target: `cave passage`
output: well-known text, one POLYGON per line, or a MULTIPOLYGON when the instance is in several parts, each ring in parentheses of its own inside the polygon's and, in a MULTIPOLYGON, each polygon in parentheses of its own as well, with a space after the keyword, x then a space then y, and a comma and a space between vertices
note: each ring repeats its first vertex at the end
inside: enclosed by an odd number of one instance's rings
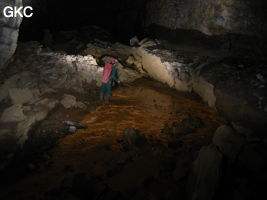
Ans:
POLYGON ((149 196, 157 194, 164 199, 170 190, 173 198, 184 196, 185 179, 179 183, 180 190, 176 190, 175 180, 186 175, 190 168, 189 166, 192 161, 194 152, 201 146, 209 143, 217 127, 225 123, 224 119, 215 111, 199 101, 198 97, 177 92, 160 83, 150 80, 142 79, 132 84, 125 84, 114 91, 110 105, 99 105, 94 112, 88 113, 82 117, 76 114, 74 109, 69 111, 67 116, 60 110, 56 111, 39 125, 31 139, 33 147, 29 149, 32 154, 46 144, 53 143, 51 134, 56 134, 55 130, 61 131, 58 125, 69 118, 87 126, 86 129, 79 130, 74 134, 68 135, 59 140, 59 144, 45 153, 44 159, 30 160, 20 163, 22 170, 26 166, 33 166, 31 173, 25 171, 24 178, 9 186, 1 188, 2 198, 15 199, 26 199, 33 196, 37 199, 44 197, 48 198, 62 198, 69 195, 77 197, 94 199, 101 195, 108 200, 110 195, 116 191, 117 198, 136 198, 146 190, 149 196), (183 162, 182 168, 175 169, 176 163, 183 162), (159 186, 161 191, 156 191, 159 186), (56 193, 52 192, 56 189, 56 193))
MULTIPOLYGON (((34 14, 32 18, 5 19, 0 14, 0 199, 7 200, 143 200, 251 200, 263 198, 267 183, 267 139, 266 135, 267 115, 267 49, 266 2, 262 0, 165 0, 77 0, 73 1, 45 0, 24 0, 23 4, 33 6, 34 14), (110 105, 105 105, 99 102, 100 88, 103 83, 104 57, 117 58, 116 66, 120 82, 114 87, 110 105)), ((0 1, 0 8, 11 2, 20 6, 21 0, 0 1)))

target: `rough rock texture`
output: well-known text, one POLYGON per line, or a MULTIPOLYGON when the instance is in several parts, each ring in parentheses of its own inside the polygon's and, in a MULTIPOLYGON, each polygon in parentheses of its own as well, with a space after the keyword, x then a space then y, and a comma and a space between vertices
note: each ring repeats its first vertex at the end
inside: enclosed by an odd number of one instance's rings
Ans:
MULTIPOLYGON (((57 98, 61 98, 61 91, 69 90, 75 93, 84 93, 88 85, 100 85, 103 69, 98 66, 95 59, 91 56, 78 56, 61 54, 48 51, 44 51, 38 42, 28 42, 18 46, 14 59, 9 65, 8 70, 3 70, 3 75, 6 79, 2 81, 0 88, 1 115, 0 126, 5 131, 0 131, 1 139, 11 141, 14 149, 24 144, 28 137, 28 133, 37 122, 44 120, 49 113, 60 103, 53 94, 58 93, 57 98)), ((71 103, 65 94, 61 103, 69 108, 73 106, 77 108, 85 109, 88 107, 81 102, 76 101, 75 97, 71 96, 72 101, 71 103)))
POLYGON ((118 72, 118 76, 121 82, 129 83, 132 82, 139 78, 140 78, 147 74, 143 71, 142 64, 140 61, 140 57, 136 58, 132 56, 133 52, 131 47, 121 44, 120 43, 110 44, 106 42, 98 40, 96 40, 95 43, 91 43, 87 44, 87 48, 83 51, 83 55, 88 55, 88 54, 93 56, 99 60, 99 63, 101 63, 101 59, 102 57, 107 55, 117 57, 119 58, 119 62, 116 65, 118 72))
POLYGON ((51 110, 55 108, 59 101, 52 99, 45 98, 26 106, 23 107, 23 112, 24 112, 26 116, 25 120, 24 120, 17 124, 15 134, 14 132, 13 138, 18 141, 17 142, 18 145, 21 146, 25 143, 28 138, 28 134, 32 127, 38 122, 44 120, 51 110))
POLYGON ((213 196, 216 190, 220 180, 222 171, 222 158, 223 158, 222 154, 218 151, 214 145, 211 145, 206 147, 202 147, 199 153, 198 157, 194 162, 188 179, 187 188, 187 199, 190 200, 209 200, 213 199, 213 196))
POLYGON ((223 125, 224 126, 220 126, 216 131, 213 138, 213 144, 217 146, 222 153, 229 159, 233 162, 240 151, 240 150, 244 144, 245 143, 245 139, 235 133, 234 132, 230 127, 223 125))
POLYGON ((22 17, 10 18, 6 18, 3 16, 3 12, 2 12, 5 6, 21 6, 22 4, 22 0, 14 0, 16 1, 8 0, 1 0, 0 5, 0 56, 0 69, 6 65, 7 61, 11 58, 15 51, 17 46, 17 40, 19 32, 19 28, 22 21, 22 17))
POLYGON ((245 0, 241 1, 235 0, 150 0, 147 6, 147 25, 154 24, 171 29, 194 29, 209 35, 213 35, 229 33, 248 34, 253 34, 261 32, 262 30, 266 30, 266 25, 263 20, 266 15, 265 10, 267 5, 266 2, 258 0, 245 0))
MULTIPOLYGON (((96 81, 98 85, 101 83, 101 78, 103 69, 97 66, 96 60, 90 55, 86 56, 81 56, 69 55, 57 53, 50 51, 44 51, 41 45, 37 42, 28 42, 20 45, 17 50, 14 60, 10 65, 11 70, 15 70, 11 73, 17 73, 17 71, 31 71, 32 75, 31 82, 36 82, 40 79, 42 80, 39 86, 44 84, 48 87, 53 88, 67 88, 65 89, 74 88, 82 88, 83 83, 89 84, 96 81)), ((41 88, 40 91, 44 91, 41 88)))
MULTIPOLYGON (((7 69, 3 70, 2 76, 5 77, 1 80, 0 91, 0 100, 1 104, 0 111, 0 126, 4 127, 0 134, 1 140, 9 139, 14 147, 23 145, 28 138, 28 134, 32 127, 38 122, 44 120, 49 113, 60 103, 65 109, 76 108, 84 110, 88 108, 87 104, 77 100, 77 97, 69 94, 80 95, 85 94, 89 88, 94 88, 101 85, 102 80, 103 68, 98 65, 96 59, 92 56, 87 54, 83 56, 81 55, 67 55, 63 53, 57 53, 49 50, 45 50, 38 42, 28 42, 24 43, 20 43, 12 61, 7 69), (13 123, 11 127, 9 123, 13 123)), ((126 68, 118 62, 117 65, 120 80, 126 82, 130 82, 142 77, 142 74, 130 68, 126 68)), ((129 55, 129 51, 124 57, 126 61, 129 55)))
POLYGON ((29 88, 20 89, 18 88, 12 88, 10 89, 9 90, 9 95, 13 104, 23 104, 27 102, 31 101, 38 97, 40 95, 40 91, 37 89, 30 90, 29 88))
POLYGON ((147 47, 142 46, 132 51, 135 58, 141 61, 143 70, 151 77, 161 82, 165 83, 171 87, 181 91, 193 91, 200 95, 204 101, 221 112, 228 120, 238 125, 259 133, 266 129, 267 114, 264 109, 266 104, 266 81, 267 73, 264 67, 264 60, 243 60, 240 58, 237 60, 230 58, 212 57, 201 55, 191 51, 177 50, 165 48, 159 45, 147 47))
POLYGON ((1 120, 0 122, 4 122, 2 123, 9 122, 19 122, 24 120, 25 118, 25 116, 23 112, 22 105, 14 105, 4 110, 3 114, 2 112, 1 120))
POLYGON ((84 111, 87 107, 84 103, 80 102, 77 102, 76 97, 71 95, 65 94, 62 99, 60 103, 67 109, 74 107, 77 108, 84 109, 84 111))

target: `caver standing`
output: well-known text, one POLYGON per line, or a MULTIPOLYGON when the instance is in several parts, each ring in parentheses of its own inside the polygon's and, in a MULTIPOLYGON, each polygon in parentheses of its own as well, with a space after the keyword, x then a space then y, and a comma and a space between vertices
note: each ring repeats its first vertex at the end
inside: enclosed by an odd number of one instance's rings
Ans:
POLYGON ((112 93, 112 87, 115 82, 120 83, 119 79, 118 81, 117 70, 115 65, 117 61, 117 60, 113 58, 110 58, 104 57, 103 60, 105 64, 103 75, 102 84, 100 94, 100 101, 101 103, 104 99, 105 97, 105 103, 108 104, 109 104, 110 97, 112 93))

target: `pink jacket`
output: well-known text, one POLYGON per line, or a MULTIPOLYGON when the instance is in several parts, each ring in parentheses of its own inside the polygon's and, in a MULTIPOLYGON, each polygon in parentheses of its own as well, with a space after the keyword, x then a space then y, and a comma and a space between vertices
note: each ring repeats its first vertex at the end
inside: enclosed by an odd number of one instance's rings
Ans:
POLYGON ((105 65, 104 69, 102 82, 104 83, 108 83, 109 82, 112 69, 112 64, 108 63, 105 63, 105 65))

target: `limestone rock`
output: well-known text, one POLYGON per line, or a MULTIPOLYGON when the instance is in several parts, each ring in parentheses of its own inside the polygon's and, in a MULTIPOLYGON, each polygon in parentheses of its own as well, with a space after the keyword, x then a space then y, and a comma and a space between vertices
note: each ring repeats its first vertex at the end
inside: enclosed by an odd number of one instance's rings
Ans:
POLYGON ((140 44, 141 46, 146 48, 149 47, 155 46, 161 43, 157 40, 152 40, 148 38, 144 38, 141 42, 140 40, 139 46, 140 44))
POLYGON ((216 189, 219 183, 220 177, 221 179, 222 161, 222 154, 218 151, 214 145, 209 145, 211 146, 202 147, 199 153, 198 158, 194 161, 188 180, 186 190, 187 199, 190 200, 212 200, 216 189))
POLYGON ((182 91, 192 91, 192 71, 189 66, 194 63, 192 56, 186 58, 183 56, 175 56, 171 51, 158 49, 155 47, 148 49, 141 47, 136 50, 134 55, 140 57, 140 60, 142 60, 142 69, 152 78, 168 85, 172 88, 182 91))
POLYGON ((124 135, 129 145, 129 147, 134 148, 141 148, 145 147, 145 146, 147 143, 146 139, 141 133, 140 135, 140 131, 136 129, 130 129, 128 128, 124 130, 124 135))
POLYGON ((73 108, 71 107, 75 108, 79 108, 85 110, 87 109, 87 107, 83 102, 77 101, 76 102, 76 97, 75 97, 71 95, 65 94, 63 97, 62 101, 61 99, 61 103, 66 109, 73 108))
POLYGON ((22 105, 18 104, 19 105, 14 105, 4 110, 1 117, 1 122, 5 123, 6 122, 19 122, 24 120, 25 118, 25 116, 23 112, 22 105))
POLYGON ((31 90, 28 88, 22 89, 16 88, 12 88, 10 89, 9 90, 9 95, 13 104, 23 104, 28 102, 38 97, 40 93, 38 89, 31 90))
MULTIPOLYGON (((194 91, 205 101, 212 107, 216 108, 219 112, 225 116, 231 123, 235 123, 247 129, 259 131, 266 130, 267 113, 263 111, 266 104, 266 92, 264 88, 257 88, 249 83, 255 81, 258 85, 260 80, 256 79, 256 69, 266 76, 265 68, 257 66, 252 68, 246 67, 241 70, 237 70, 238 66, 234 63, 227 63, 227 59, 219 60, 215 58, 206 58, 202 56, 189 54, 177 51, 172 52, 170 49, 162 47, 160 49, 155 46, 149 48, 140 47, 134 49, 132 54, 134 57, 139 56, 142 61, 142 66, 148 75, 150 77, 180 91, 184 91, 189 92, 194 91)), ((128 62, 134 62, 131 57, 128 62)))
POLYGON ((4 67, 9 59, 11 58, 16 49, 19 30, 20 25, 22 21, 22 17, 18 16, 15 18, 7 18, 3 16, 3 12, 4 7, 9 6, 16 6, 18 7, 22 5, 22 0, 16 0, 12 1, 10 0, 0 1, 0 11, 1 9, 0 16, 0 25, 1 23, 0 32, 0 69, 4 67))
POLYGON ((223 154, 232 161, 234 161, 241 148, 244 144, 245 143, 245 139, 240 136, 236 135, 236 133, 230 127, 223 125, 224 126, 220 126, 216 131, 213 137, 213 144, 216 145, 223 154))
POLYGON ((126 83, 130 83, 142 77, 143 75, 134 70, 133 70, 129 68, 124 68, 120 63, 116 63, 116 68, 117 66, 119 80, 126 83))
POLYGON ((76 108, 79 108, 85 110, 87 109, 87 106, 82 102, 77 102, 75 105, 76 108))
POLYGON ((134 64, 135 59, 134 58, 133 56, 129 56, 127 60, 126 59, 126 63, 130 65, 134 64))
POLYGON ((4 82, 4 83, 0 88, 0 101, 1 101, 9 96, 9 90, 15 88, 23 89, 26 88, 35 88, 37 87, 36 78, 33 73, 27 71, 23 71, 25 72, 18 73, 12 76, 4 82))
POLYGON ((141 73, 145 73, 143 69, 142 62, 142 61, 141 57, 137 56, 138 55, 132 56, 133 55, 129 56, 127 60, 126 59, 126 63, 129 65, 131 65, 135 66, 136 70, 140 72, 141 73))
POLYGON ((254 33, 262 27, 261 23, 264 22, 264 8, 266 8, 266 3, 258 1, 255 7, 251 6, 252 1, 248 0, 241 1, 229 0, 205 0, 201 1, 197 0, 187 0, 189 1, 181 0, 151 0, 147 6, 148 10, 147 15, 147 25, 155 24, 161 26, 171 29, 194 29, 209 35, 215 35, 229 33, 249 34, 254 33))
POLYGON ((28 133, 31 129, 36 123, 45 119, 51 110, 55 108, 59 101, 45 98, 40 100, 33 105, 32 105, 31 109, 27 109, 27 107, 24 109, 28 110, 28 111, 24 120, 17 124, 15 136, 16 139, 17 137, 18 142, 16 143, 20 146, 22 146, 28 138, 28 133))
POLYGON ((77 104, 76 100, 76 96, 75 98, 74 96, 65 94, 63 97, 62 101, 61 99, 61 104, 66 108, 68 109, 75 106, 77 104))

